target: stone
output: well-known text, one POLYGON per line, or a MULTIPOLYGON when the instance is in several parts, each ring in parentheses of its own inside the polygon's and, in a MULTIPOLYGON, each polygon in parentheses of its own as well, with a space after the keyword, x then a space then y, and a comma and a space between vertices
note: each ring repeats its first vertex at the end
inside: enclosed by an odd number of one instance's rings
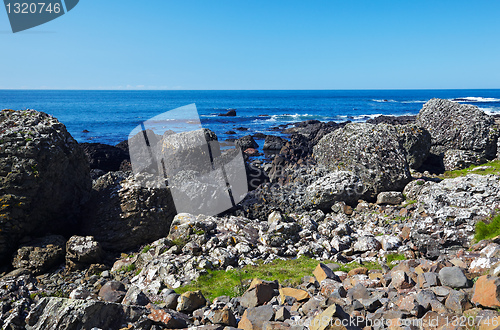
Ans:
POLYGON ((87 267, 91 264, 102 262, 101 261, 104 254, 100 244, 91 236, 73 236, 66 242, 66 265, 69 270, 78 270, 83 269, 87 267))
POLYGON ((180 295, 174 292, 166 296, 165 300, 164 298, 164 303, 166 308, 176 310, 178 302, 178 299, 180 295))
POLYGON ((453 290, 446 299, 445 303, 445 307, 446 307, 451 310, 455 313, 459 314, 463 314, 464 311, 472 307, 472 306, 469 301, 468 302, 467 296, 464 292, 460 291, 453 290))
POLYGON ((375 237, 371 236, 360 236, 356 242, 353 247, 356 252, 378 251, 382 248, 381 244, 375 237))
POLYGON ((150 302, 149 298, 147 297, 145 293, 141 291, 138 287, 134 286, 131 286, 127 291, 127 292, 122 302, 123 305, 132 305, 145 306, 149 304, 150 302))
POLYGON ((12 111, 3 109, 0 113, 0 203, 1 207, 0 212, 0 262, 5 262, 18 246, 21 239, 28 235, 42 236, 49 233, 66 235, 77 227, 82 218, 81 207, 88 199, 91 190, 90 167, 85 155, 78 144, 67 131, 65 126, 52 116, 33 110, 12 111))
POLYGON ((371 298, 370 293, 368 290, 364 285, 360 284, 356 284, 356 285, 347 291, 347 297, 352 300, 367 299, 371 298))
POLYGON ((347 326, 356 325, 356 322, 352 323, 348 314, 344 312, 340 306, 336 304, 333 304, 330 306, 320 314, 315 317, 311 322, 309 326, 309 330, 325 330, 344 329, 348 328, 342 324, 346 324, 347 326))
POLYGON ((240 299, 240 303, 243 307, 248 308, 256 307, 264 304, 270 301, 276 294, 275 290, 279 289, 276 282, 270 282, 254 279, 250 286, 240 299))
POLYGON ((125 161, 129 161, 130 157, 128 153, 128 147, 126 151, 117 147, 99 143, 81 143, 80 145, 88 160, 90 165, 90 169, 97 169, 101 170, 105 172, 114 171, 120 171, 120 165, 125 161))
POLYGON ((426 272, 418 274, 417 279, 417 286, 420 288, 428 288, 440 285, 439 279, 437 274, 432 272, 426 272))
POLYGON ((264 322, 269 321, 273 321, 275 313, 272 305, 267 305, 261 306, 248 308, 247 308, 243 314, 238 324, 238 329, 249 330, 258 330, 262 329, 264 322))
POLYGON ((472 165, 478 165, 487 162, 487 158, 486 158, 479 152, 468 150, 463 150, 451 149, 444 152, 443 163, 445 171, 450 171, 464 169, 469 167, 472 165))
POLYGON ((310 294, 306 291, 299 289, 292 288, 288 287, 284 287, 279 289, 279 291, 281 298, 282 303, 284 303, 285 299, 285 297, 292 297, 296 299, 299 302, 306 300, 310 298, 310 294))
POLYGON ((81 286, 79 286, 79 287, 75 289, 70 293, 69 298, 74 299, 86 299, 92 296, 92 293, 88 290, 85 288, 81 286))
POLYGON ((12 265, 15 269, 22 268, 27 269, 36 274, 40 274, 47 271, 51 268, 59 265, 64 260, 65 242, 64 237, 57 235, 51 235, 35 240, 23 245, 18 249, 13 258, 12 265))
POLYGON ((282 322, 288 319, 290 319, 291 315, 289 310, 285 307, 282 307, 278 309, 275 314, 275 319, 276 321, 280 321, 282 322))
POLYGON ((173 329, 186 328, 188 324, 188 317, 184 314, 170 309, 162 308, 150 303, 146 306, 150 312, 147 317, 151 320, 160 324, 168 329, 173 329))
POLYGON ((135 306, 126 306, 114 303, 105 302, 94 300, 87 300, 71 299, 51 297, 43 297, 32 309, 29 313, 26 319, 26 329, 33 330, 56 329, 66 330, 75 329, 119 329, 125 324, 137 321, 140 315, 146 313, 145 307, 135 306))
POLYGON ((500 278, 489 275, 485 275, 480 277, 479 277, 474 285, 474 291, 472 299, 472 303, 488 308, 500 308, 500 278))
POLYGON ((127 174, 123 172, 109 172, 94 181, 91 199, 87 205, 85 215, 86 220, 82 229, 84 235, 92 236, 101 244, 102 248, 117 251, 125 251, 167 236, 172 220, 176 213, 175 206, 169 190, 161 187, 161 183, 154 184, 156 177, 144 174, 138 175, 127 174), (142 187, 140 183, 144 181, 150 182, 152 186, 142 187))
POLYGON ((99 291, 99 297, 105 301, 107 302, 120 303, 123 299, 125 296, 127 292, 125 288, 124 284, 118 281, 107 281, 102 287, 99 291))
POLYGON ((397 205, 401 204, 404 200, 403 194, 401 192, 393 191, 388 191, 386 192, 382 192, 377 195, 377 204, 382 204, 397 205))
POLYGON ((494 119, 490 116, 486 114, 476 106, 454 102, 442 99, 432 99, 424 105, 417 116, 416 124, 429 131, 431 138, 431 148, 430 153, 438 155, 443 155, 446 151, 451 149, 466 150, 477 152, 486 158, 493 159, 496 155, 496 145, 498 136, 498 132, 494 124, 494 119))
POLYGON ((223 309, 221 310, 216 310, 210 313, 208 317, 210 321, 214 324, 219 324, 234 327, 238 326, 237 325, 237 321, 233 313, 230 309, 223 309))
POLYGON ((392 271, 391 273, 392 277, 391 286, 399 290, 402 289, 408 289, 414 286, 416 284, 415 283, 412 278, 408 276, 408 275, 405 271, 401 270, 396 270, 398 271, 392 271))
POLYGON ((226 116, 233 117, 237 115, 236 112, 236 110, 234 109, 230 109, 225 113, 217 115, 220 116, 226 116))
POLYGON ((305 201, 305 205, 307 208, 320 209, 326 212, 330 211, 332 206, 337 202, 343 201, 349 204, 354 204, 362 195, 364 190, 363 185, 359 178, 351 172, 347 171, 334 171, 318 179, 306 188, 305 201))
POLYGON ((284 146, 287 141, 283 138, 271 135, 267 135, 265 138, 264 147, 263 145, 263 150, 279 150, 284 146))
POLYGON ((255 141, 251 135, 247 135, 240 138, 235 141, 235 145, 239 147, 243 150, 249 149, 250 148, 255 149, 259 147, 259 146, 256 141, 255 141))
POLYGON ((431 146, 431 135, 427 130, 415 124, 408 124, 404 125, 399 125, 395 127, 399 134, 399 140, 403 148, 406 152, 406 157, 410 168, 414 169, 418 169, 428 157, 431 146))
POLYGON ((337 277, 331 269, 327 266, 322 263, 319 263, 313 272, 313 274, 316 278, 319 283, 326 279, 336 279, 337 277))
POLYGON ((200 290, 195 291, 188 291, 180 295, 178 299, 177 306, 177 311, 182 312, 188 312, 186 313, 192 312, 197 309, 205 305, 206 304, 206 300, 200 290))
POLYGON ((348 272, 348 276, 359 275, 368 275, 368 269, 365 267, 360 267, 353 269, 348 272))
POLYGON ((313 154, 318 163, 325 166, 332 171, 338 170, 351 171, 363 182, 364 187, 362 193, 364 199, 374 201, 379 193, 385 191, 402 191, 407 183, 411 180, 406 154, 398 138, 398 132, 394 127, 386 124, 374 125, 366 123, 351 123, 324 136, 314 148, 313 154))
POLYGON ((469 282, 464 272, 461 268, 457 267, 443 267, 439 272, 439 278, 442 285, 447 286, 454 288, 464 288, 469 286, 469 282))

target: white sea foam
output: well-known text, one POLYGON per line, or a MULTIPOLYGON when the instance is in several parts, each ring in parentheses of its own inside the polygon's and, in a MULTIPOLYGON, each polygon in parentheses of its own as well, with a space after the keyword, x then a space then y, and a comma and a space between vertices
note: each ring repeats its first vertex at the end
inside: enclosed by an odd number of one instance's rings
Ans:
POLYGON ((390 99, 372 99, 373 102, 384 103, 388 103, 393 102, 391 103, 397 102, 397 101, 390 99))
POLYGON ((451 101, 458 102, 469 102, 471 103, 476 102, 480 103, 495 102, 500 102, 500 99, 496 98, 492 98, 474 97, 462 97, 460 98, 455 98, 451 99, 451 101))

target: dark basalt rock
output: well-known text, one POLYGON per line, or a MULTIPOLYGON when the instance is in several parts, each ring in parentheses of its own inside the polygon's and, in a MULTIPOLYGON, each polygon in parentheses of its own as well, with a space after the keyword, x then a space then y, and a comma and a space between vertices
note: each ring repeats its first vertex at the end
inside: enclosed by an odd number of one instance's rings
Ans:
POLYGON ((82 143, 81 145, 89 161, 91 169, 98 169, 102 170, 106 172, 113 171, 118 171, 122 162, 130 159, 129 153, 121 148, 104 144, 98 143, 82 143))
POLYGON ((220 116, 233 117, 237 115, 236 112, 236 110, 234 109, 228 109, 230 110, 226 113, 225 114, 221 114, 217 115, 220 116))
POLYGON ((246 135, 236 140, 235 144, 240 147, 243 151, 249 148, 254 148, 254 149, 259 147, 255 140, 254 140, 252 136, 248 135, 246 135))
POLYGON ((0 259, 5 259, 16 247, 21 237, 28 235, 43 235, 48 232, 57 233, 68 233, 74 230, 80 218, 81 205, 88 199, 91 188, 90 170, 88 160, 78 144, 67 131, 65 126, 52 116, 32 110, 15 111, 11 110, 0 111, 0 220, 0 259))

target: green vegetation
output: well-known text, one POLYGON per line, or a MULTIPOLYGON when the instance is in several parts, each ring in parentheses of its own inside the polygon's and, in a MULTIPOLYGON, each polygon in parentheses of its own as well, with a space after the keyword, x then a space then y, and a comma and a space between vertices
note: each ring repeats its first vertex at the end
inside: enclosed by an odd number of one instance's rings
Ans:
POLYGON ((188 238, 180 238, 174 239, 171 241, 173 245, 180 246, 181 248, 185 246, 189 240, 189 236, 188 238))
MULTIPOLYGON (((208 271, 206 275, 201 275, 197 281, 185 286, 176 289, 176 293, 183 293, 187 291, 201 290, 204 295, 211 300, 219 296, 226 295, 232 297, 242 295, 245 291, 253 278, 258 278, 264 280, 277 280, 281 283, 285 283, 290 286, 296 286, 301 283, 302 276, 312 276, 312 273, 318 264, 317 260, 306 257, 301 257, 297 259, 287 260, 276 260, 272 263, 266 264, 261 263, 255 266, 246 266, 240 269, 234 269, 227 271, 222 270, 208 271)), ((341 265, 340 270, 346 272, 359 267, 365 267, 369 269, 380 269, 381 267, 376 263, 368 263, 362 265, 356 262, 353 262, 345 265, 341 265)), ((329 261, 323 261, 323 263, 329 263, 329 261)))
POLYGON ((46 292, 42 291, 37 291, 39 292, 35 292, 30 294, 30 298, 33 300, 37 297, 44 298, 42 297, 46 297, 48 296, 46 292))
POLYGON ((404 207, 405 207, 409 205, 411 205, 417 203, 417 200, 407 200, 406 202, 405 200, 404 207))
POLYGON ((477 174, 484 175, 491 174, 500 175, 500 160, 496 160, 480 165, 474 165, 462 170, 447 171, 441 176, 444 178, 453 178, 467 175, 468 174, 477 174), (491 167, 483 170, 473 170, 476 168, 481 166, 486 166, 491 167))
POLYGON ((406 256, 405 258, 404 254, 392 253, 393 254, 389 254, 385 257, 387 258, 387 263, 390 264, 394 261, 399 261, 406 260, 406 256))
POLYGON ((142 250, 142 253, 145 253, 149 251, 152 247, 150 245, 146 245, 142 250))
POLYGON ((127 272, 131 272, 135 270, 136 270, 136 265, 133 263, 126 266, 124 266, 119 270, 122 271, 127 272))
POLYGON ((500 235, 500 214, 498 214, 490 219, 490 220, 486 222, 480 221, 476 223, 476 227, 474 239, 477 243, 478 242, 485 239, 490 239, 499 235, 500 235))

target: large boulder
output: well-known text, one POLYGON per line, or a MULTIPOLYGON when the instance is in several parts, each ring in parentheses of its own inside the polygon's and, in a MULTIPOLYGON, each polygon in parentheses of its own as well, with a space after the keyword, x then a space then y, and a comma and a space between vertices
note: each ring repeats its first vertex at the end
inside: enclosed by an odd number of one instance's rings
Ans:
POLYGON ((498 131, 494 123, 494 119, 475 106, 471 105, 463 104, 442 99, 432 99, 426 103, 420 111, 417 117, 416 124, 424 128, 429 131, 432 139, 431 153, 442 156, 447 150, 451 149, 468 150, 477 152, 482 156, 492 160, 496 156, 496 152, 498 135, 498 131))
POLYGON ((238 146, 243 150, 245 150, 249 148, 258 148, 259 146, 251 135, 247 135, 240 138, 235 142, 236 146, 238 146))
POLYGON ((67 233, 74 229, 79 219, 81 205, 87 201, 91 188, 90 172, 88 160, 78 144, 67 131, 65 126, 52 116, 32 110, 15 111, 11 110, 2 110, 0 116, 0 259, 10 255, 24 235, 42 235, 49 232, 56 233, 67 233))
POLYGON ((405 125, 399 125, 395 127, 399 133, 400 141, 406 153, 407 160, 409 165, 411 169, 417 169, 421 166, 428 156, 430 151, 431 143, 431 135, 427 130, 420 127, 414 124, 409 124, 405 125))
POLYGON ((123 161, 128 161, 129 157, 128 151, 126 151, 118 147, 99 143, 82 143, 81 145, 86 155, 89 160, 91 169, 98 169, 102 170, 106 172, 111 171, 116 171, 120 170, 120 166, 123 161))
POLYGON ((448 171, 463 169, 468 167, 472 165, 476 165, 484 163, 488 160, 479 152, 472 151, 468 150, 464 150, 450 149, 444 153, 443 161, 444 169, 448 171))
POLYGON ((411 178, 405 151, 400 142, 398 132, 394 127, 386 124, 375 125, 364 123, 351 123, 323 137, 314 148, 313 154, 318 163, 324 165, 331 171, 340 170, 349 170, 359 177, 365 186, 364 199, 375 200, 378 193, 385 191, 402 191, 411 178))
POLYGON ((14 256, 12 264, 14 268, 21 268, 28 269, 35 274, 40 274, 64 262, 65 245, 66 241, 61 235, 51 235, 46 237, 37 239, 29 243, 22 245, 17 251, 14 256))
POLYGON ((93 187, 92 196, 86 211, 86 220, 82 229, 84 234, 93 236, 106 249, 121 251, 134 248, 140 245, 145 244, 167 235, 169 231, 171 222, 176 213, 175 207, 170 192, 167 188, 155 186, 145 187, 138 182, 145 183, 137 177, 120 172, 110 172, 95 180, 93 187))

